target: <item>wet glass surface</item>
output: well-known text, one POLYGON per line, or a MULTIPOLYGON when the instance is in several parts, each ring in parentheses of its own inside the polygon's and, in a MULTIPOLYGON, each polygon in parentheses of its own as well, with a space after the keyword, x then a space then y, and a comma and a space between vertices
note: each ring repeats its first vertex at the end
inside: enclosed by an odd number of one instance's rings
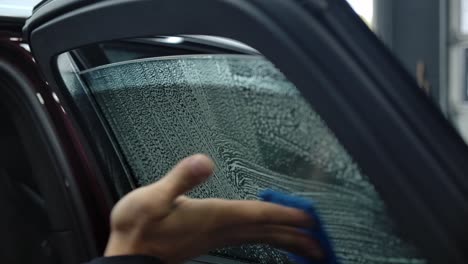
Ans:
MULTIPOLYGON (((321 119, 301 96, 295 87, 270 63, 261 57, 244 55, 192 55, 131 61, 108 65, 85 71, 81 75, 93 93, 112 130, 139 185, 145 185, 153 182, 163 175, 179 160, 194 153, 206 153, 214 159, 216 166, 215 174, 208 182, 189 193, 193 198, 218 197, 230 199, 256 199, 260 190, 269 188, 314 199, 335 245, 337 254, 343 263, 425 263, 416 257, 414 250, 395 235, 391 220, 386 214, 385 207, 376 191, 321 119)), ((282 252, 263 245, 255 245, 218 250, 217 254, 259 263, 288 263, 282 252)))

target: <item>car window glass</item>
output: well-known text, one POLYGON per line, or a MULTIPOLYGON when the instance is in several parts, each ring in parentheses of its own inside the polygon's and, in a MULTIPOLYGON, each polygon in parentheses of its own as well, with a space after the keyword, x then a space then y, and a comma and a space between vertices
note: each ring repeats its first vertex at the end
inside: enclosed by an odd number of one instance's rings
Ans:
MULTIPOLYGON (((361 171, 321 118, 304 99, 292 83, 270 62, 258 54, 190 54, 146 58, 137 56, 133 49, 127 54, 125 49, 117 50, 105 53, 106 61, 95 67, 82 69, 78 66, 72 71, 61 70, 63 77, 70 90, 76 89, 77 79, 88 89, 114 136, 138 186, 149 184, 159 179, 179 160, 194 153, 206 153, 214 159, 216 166, 215 175, 188 195, 199 198, 216 197, 230 199, 257 199, 258 191, 269 188, 309 198, 315 201, 336 248, 336 252, 343 263, 425 263, 413 248, 399 237, 385 209, 385 205, 369 180, 361 171)), ((248 245, 217 250, 211 254, 258 263, 290 263, 282 252, 263 245, 248 245)), ((68 57, 73 60, 73 56, 60 56, 59 68, 68 57)))

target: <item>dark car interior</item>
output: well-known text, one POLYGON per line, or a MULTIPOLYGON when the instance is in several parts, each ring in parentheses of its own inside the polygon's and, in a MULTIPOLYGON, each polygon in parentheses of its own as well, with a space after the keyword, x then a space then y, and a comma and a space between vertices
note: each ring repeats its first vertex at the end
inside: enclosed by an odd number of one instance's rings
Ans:
POLYGON ((0 114, 3 127, 0 132, 0 206, 2 213, 0 220, 0 226, 3 242, 0 251, 6 263, 55 263, 48 239, 50 232, 50 226, 45 201, 39 189, 35 175, 35 168, 27 152, 26 143, 21 136, 20 130, 13 120, 17 122, 22 120, 18 116, 14 117, 10 116, 11 113, 17 113, 20 111, 6 111, 6 106, 0 105, 0 114), (30 254, 24 254, 24 252, 30 252, 30 254))
MULTIPOLYGON (((40 111, 35 111, 35 105, 40 104, 37 100, 36 95, 28 92, 27 88, 31 85, 24 76, 20 68, 12 66, 9 60, 4 57, 0 62, 0 118, 1 122, 0 137, 0 211, 0 231, 2 235, 0 242, 0 255, 3 263, 52 263, 59 263, 59 259, 73 259, 77 253, 72 251, 69 256, 67 248, 74 248, 76 238, 71 231, 74 225, 72 214, 67 204, 67 199, 64 193, 64 187, 56 176, 64 174, 57 173, 58 167, 45 136, 44 122, 40 121, 39 115, 40 111)), ((16 54, 17 58, 21 58, 21 54, 16 54)), ((9 51, 7 46, 3 51, 9 51)))

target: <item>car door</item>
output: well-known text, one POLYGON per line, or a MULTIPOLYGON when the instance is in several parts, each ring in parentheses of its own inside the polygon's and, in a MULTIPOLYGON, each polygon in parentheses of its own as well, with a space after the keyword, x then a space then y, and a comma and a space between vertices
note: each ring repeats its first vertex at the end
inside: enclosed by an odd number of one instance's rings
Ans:
MULTIPOLYGON (((466 263, 467 182, 466 178, 468 151, 462 140, 389 52, 343 0, 316 1, 206 0, 193 1, 173 0, 72 1, 56 0, 40 5, 23 29, 43 74, 60 99, 63 107, 84 131, 89 145, 94 146, 93 157, 102 167, 100 176, 115 190, 115 199, 135 187, 157 180, 175 161, 193 152, 205 152, 214 157, 217 167, 215 180, 194 191, 193 196, 253 199, 258 190, 268 186, 316 199, 342 263, 466 263)), ((263 263, 288 263, 281 252, 262 246, 250 246, 216 251, 210 255, 221 257, 221 262, 230 259, 263 263)))
MULTIPOLYGON (((47 84, 41 76, 27 45, 21 37, 21 28, 24 24, 24 18, 8 18, 0 17, 0 114, 2 122, 0 133, 0 206, 2 211, 0 225, 2 237, 0 255, 0 263, 76 263, 90 254, 96 254, 99 243, 98 233, 94 233, 88 247, 77 247, 86 240, 88 229, 82 227, 89 225, 87 215, 82 213, 83 208, 81 199, 77 199, 76 194, 84 182, 77 183, 74 178, 78 174, 82 178, 87 176, 86 164, 82 159, 80 146, 76 146, 76 134, 73 133, 66 117, 55 102, 53 94, 49 92, 47 84)), ((102 203, 106 201, 104 193, 100 192, 102 203)))

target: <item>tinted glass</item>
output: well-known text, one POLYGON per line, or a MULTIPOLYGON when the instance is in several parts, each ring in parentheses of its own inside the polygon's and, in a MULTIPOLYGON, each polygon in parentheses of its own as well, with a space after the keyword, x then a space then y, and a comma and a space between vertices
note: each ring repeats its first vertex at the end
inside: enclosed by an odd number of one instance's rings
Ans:
MULTIPOLYGON (((414 250, 397 236, 384 204, 368 179, 360 170, 320 117, 279 70, 261 56, 247 55, 220 54, 216 55, 183 55, 124 61, 74 72, 63 72, 65 79, 81 78, 90 91, 117 141, 129 166, 137 185, 149 184, 159 179, 179 160, 194 153, 206 153, 214 159, 216 166, 215 175, 206 183, 188 194, 198 198, 217 197, 229 199, 257 199, 258 191, 269 188, 313 199, 316 203, 336 247, 336 252, 343 263, 423 263, 414 250)), ((283 253, 264 245, 252 245, 218 250, 212 254, 259 263, 289 263, 283 253)))

